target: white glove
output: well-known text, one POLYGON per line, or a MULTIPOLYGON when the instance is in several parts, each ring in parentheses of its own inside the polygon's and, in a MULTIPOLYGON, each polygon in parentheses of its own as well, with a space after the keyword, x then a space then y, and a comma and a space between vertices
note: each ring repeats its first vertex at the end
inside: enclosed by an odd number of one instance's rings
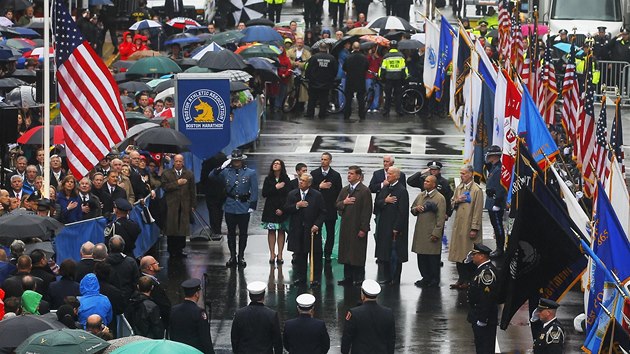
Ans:
POLYGON ((495 212, 500 211, 501 209, 500 207, 495 205, 495 206, 492 207, 492 211, 495 212))
POLYGON ((248 209, 248 213, 253 213, 254 211, 254 209, 250 208, 248 209))
POLYGON ((225 169, 231 162, 231 159, 227 159, 221 166, 221 169, 225 169))
POLYGON ((577 191, 576 193, 576 197, 579 201, 579 199, 583 198, 584 195, 582 191, 577 191))
POLYGON ((478 321, 477 320, 476 325, 480 327, 484 327, 487 326, 487 323, 481 322, 482 321, 478 321))
POLYGON ((571 148, 569 147, 565 147, 563 151, 564 155, 568 155, 571 151, 571 148))

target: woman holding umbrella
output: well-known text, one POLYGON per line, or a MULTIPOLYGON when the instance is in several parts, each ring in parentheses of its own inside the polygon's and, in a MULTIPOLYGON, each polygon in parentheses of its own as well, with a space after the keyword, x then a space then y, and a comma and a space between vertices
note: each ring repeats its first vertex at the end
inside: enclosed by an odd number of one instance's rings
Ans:
POLYGON ((61 190, 57 194, 57 202, 61 208, 61 216, 60 221, 66 224, 81 220, 82 216, 80 205, 81 202, 76 189, 76 181, 73 175, 68 175, 61 181, 61 190))

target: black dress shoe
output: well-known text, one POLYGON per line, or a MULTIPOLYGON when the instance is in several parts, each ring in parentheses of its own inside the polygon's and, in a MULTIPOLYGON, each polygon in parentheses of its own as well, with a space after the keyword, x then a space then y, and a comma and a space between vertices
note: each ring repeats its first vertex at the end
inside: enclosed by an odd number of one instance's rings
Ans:
POLYGON ((337 282, 337 284, 341 286, 349 285, 353 283, 352 282, 351 279, 344 279, 337 282))
POLYGON ((313 288, 321 287, 320 286, 320 282, 318 281, 313 281, 310 283, 310 287, 313 288))
POLYGON ((427 281, 424 279, 422 279, 417 281, 413 284, 417 287, 423 287, 427 285, 427 281))
POLYGON ((242 268, 244 268, 248 265, 247 264, 244 260, 243 258, 239 258, 238 262, 238 266, 242 268))
POLYGON ((231 268, 237 267, 236 266, 237 264, 236 259, 235 257, 231 257, 226 263, 226 267, 231 268))

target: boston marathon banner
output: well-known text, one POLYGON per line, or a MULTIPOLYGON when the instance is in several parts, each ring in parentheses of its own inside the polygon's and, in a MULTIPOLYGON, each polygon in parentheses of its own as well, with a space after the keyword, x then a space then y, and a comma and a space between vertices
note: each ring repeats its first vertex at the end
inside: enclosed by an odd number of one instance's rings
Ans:
POLYGON ((189 138, 192 143, 189 149, 197 158, 203 160, 214 155, 230 143, 231 122, 230 117, 230 87, 229 78, 219 73, 197 74, 181 73, 176 75, 175 93, 176 101, 177 129, 189 138))

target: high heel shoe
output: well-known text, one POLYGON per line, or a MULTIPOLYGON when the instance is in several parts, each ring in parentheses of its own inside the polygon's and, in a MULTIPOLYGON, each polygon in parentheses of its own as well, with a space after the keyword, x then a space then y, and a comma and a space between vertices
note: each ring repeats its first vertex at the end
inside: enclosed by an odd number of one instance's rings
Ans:
POLYGON ((284 264, 284 260, 279 258, 277 258, 276 261, 277 264, 280 265, 284 264))

